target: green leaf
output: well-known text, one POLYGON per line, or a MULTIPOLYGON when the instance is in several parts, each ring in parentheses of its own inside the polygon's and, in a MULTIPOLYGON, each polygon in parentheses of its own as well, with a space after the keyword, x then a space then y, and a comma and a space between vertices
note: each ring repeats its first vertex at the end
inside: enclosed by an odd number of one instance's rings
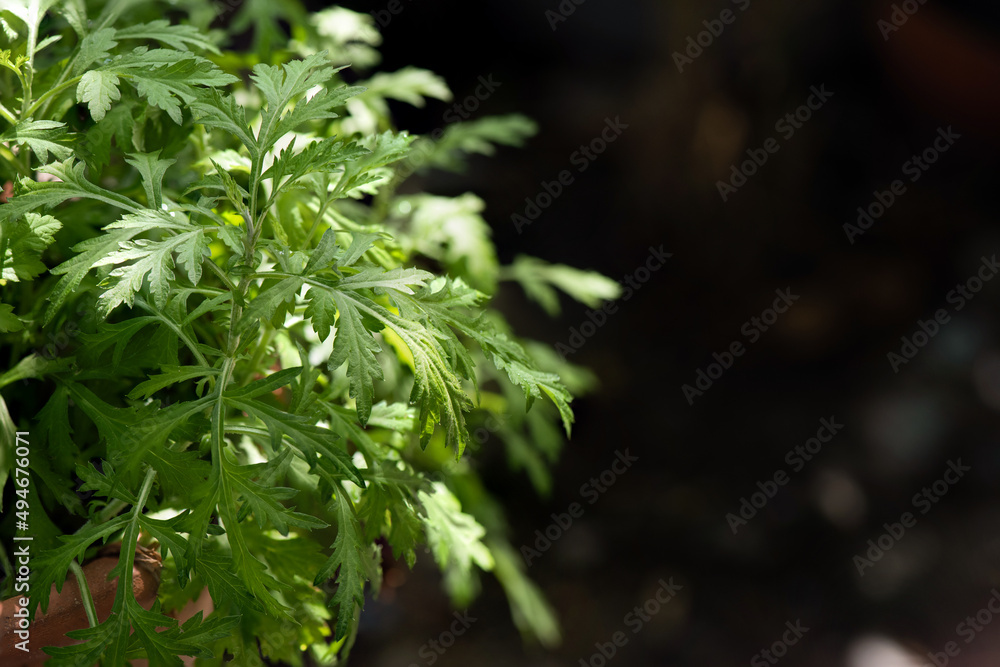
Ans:
POLYGON ((307 295, 309 303, 304 315, 311 320, 312 327, 321 341, 325 341, 330 335, 331 330, 335 323, 338 311, 336 302, 332 293, 319 289, 311 289, 307 295))
MULTIPOLYGON (((347 362, 347 371, 350 378, 350 396, 356 399, 358 416, 362 425, 366 424, 370 415, 374 393, 373 381, 383 379, 383 372, 375 356, 381 349, 370 331, 366 329, 356 303, 339 293, 333 293, 333 298, 338 310, 337 330, 332 354, 329 360, 329 367, 332 372, 347 362)), ((328 320, 321 318, 319 331, 328 332, 328 320)), ((313 309, 312 316, 317 313, 319 309, 313 309)))
POLYGON ((461 277, 473 286, 489 293, 495 292, 499 270, 498 261, 491 239, 491 228, 481 215, 486 205, 480 198, 470 193, 454 198, 423 195, 401 199, 397 205, 405 205, 412 211, 410 218, 411 237, 415 250, 444 264, 450 275, 461 277))
POLYGON ((439 482, 433 482, 431 494, 419 490, 418 497, 427 514, 424 522, 430 548, 444 576, 445 585, 456 606, 463 607, 468 605, 478 590, 478 582, 473 566, 477 566, 483 570, 491 570, 495 562, 490 551, 482 541, 487 531, 472 516, 463 512, 459 501, 446 486, 439 482))
POLYGON ((162 204, 162 181, 167 169, 177 161, 173 159, 160 159, 160 149, 149 153, 132 153, 124 160, 139 171, 147 198, 147 203, 151 208, 160 209, 162 204))
POLYGON ((81 162, 76 162, 73 157, 63 162, 50 163, 38 170, 56 177, 46 182, 23 180, 20 183, 21 190, 7 203, 0 207, 0 223, 15 219, 30 211, 50 208, 76 197, 93 199, 123 210, 134 213, 140 211, 140 207, 126 197, 95 185, 88 181, 84 174, 85 165, 81 162))
POLYGON ((6 304, 0 304, 0 333, 7 333, 19 331, 23 328, 23 323, 17 316, 13 314, 13 306, 6 304))
POLYGON ((313 274, 328 268, 333 264, 335 256, 339 248, 337 244, 335 231, 331 230, 326 230, 320 240, 316 247, 310 254, 309 259, 302 273, 308 275, 313 274))
POLYGON ((129 399, 148 398, 155 393, 172 385, 194 379, 218 375, 218 369, 201 366, 161 366, 162 373, 150 376, 148 380, 135 386, 128 395, 129 399))
POLYGON ((241 388, 228 390, 224 394, 225 399, 251 399, 271 393, 290 384, 303 371, 302 367, 296 367, 281 370, 271 374, 266 377, 256 380, 241 388))
POLYGON ((313 120, 337 118, 332 109, 343 105, 348 98, 361 92, 361 88, 343 86, 335 90, 324 89, 307 99, 301 99, 285 114, 285 109, 294 101, 315 87, 325 85, 338 70, 332 67, 326 53, 320 52, 301 60, 289 62, 279 67, 262 64, 255 65, 251 77, 265 98, 266 105, 257 139, 262 150, 269 150, 278 139, 304 123, 313 120))
POLYGON ((119 89, 120 81, 117 75, 113 71, 91 70, 84 73, 77 86, 77 97, 79 102, 87 104, 92 118, 96 121, 101 121, 110 109, 113 103, 122 97, 119 89))
POLYGON ((230 95, 225 95, 215 88, 198 90, 196 101, 189 105, 198 121, 205 126, 220 129, 238 138, 248 150, 252 158, 256 159, 260 152, 257 141, 247 123, 245 109, 237 103, 234 97, 230 95))
POLYGON ((298 153, 294 152, 294 144, 282 150, 269 169, 264 172, 261 179, 269 179, 284 186, 295 182, 307 174, 317 172, 329 173, 334 171, 344 163, 356 159, 369 153, 368 149, 362 147, 352 142, 348 144, 331 137, 310 143, 298 153))
POLYGON ((377 553, 363 538, 359 522, 352 505, 343 490, 339 490, 337 499, 334 503, 338 519, 338 527, 337 536, 332 547, 333 553, 316 575, 313 583, 318 585, 336 575, 337 590, 331 601, 331 606, 336 606, 338 610, 334 636, 335 641, 348 636, 357 622, 357 614, 364 605, 364 588, 367 581, 375 576, 374 570, 377 566, 377 553))
POLYGON ((216 87, 235 82, 236 78, 219 70, 212 62, 183 51, 140 47, 127 54, 118 56, 109 63, 84 74, 77 89, 78 100, 88 103, 93 118, 99 121, 121 95, 119 88, 122 78, 133 86, 140 97, 146 98, 149 103, 163 110, 179 125, 182 121, 181 103, 190 104, 195 102, 200 86, 216 87))
POLYGON ((413 161, 418 169, 434 167, 457 172, 465 168, 464 154, 472 154, 493 155, 496 151, 495 145, 522 146, 526 140, 537 133, 538 127, 535 122, 520 114, 512 114, 503 116, 492 116, 466 122, 454 123, 448 126, 440 140, 432 144, 430 139, 422 139, 420 149, 415 152, 423 158, 413 161))
POLYGON ((363 289, 368 288, 389 289, 406 294, 415 294, 411 286, 422 287, 430 280, 434 278, 433 273, 413 268, 406 269, 398 268, 387 271, 380 268, 370 268, 363 270, 359 273, 341 280, 338 288, 345 289, 363 289))
POLYGON ((177 254, 179 262, 186 267, 189 279, 196 285, 201 275, 201 263, 204 257, 209 255, 209 244, 202 227, 159 241, 142 239, 120 242, 118 250, 94 262, 93 267, 131 262, 125 266, 113 269, 105 283, 109 288, 100 295, 99 304, 104 317, 124 302, 132 306, 136 295, 148 278, 150 292, 157 307, 163 309, 170 294, 170 283, 175 281, 173 255, 177 254))
POLYGON ((262 421, 270 434, 272 450, 278 451, 284 436, 302 453, 302 458, 319 473, 332 482, 338 479, 346 479, 364 487, 365 481, 345 450, 335 442, 338 438, 331 430, 314 425, 311 421, 297 415, 293 415, 254 399, 248 400, 227 397, 226 402, 233 406, 262 421))
POLYGON ((231 488, 245 504, 248 511, 254 515, 259 528, 271 527, 287 537, 290 525, 310 529, 326 528, 327 523, 307 514, 296 512, 283 506, 280 501, 289 499, 297 493, 295 489, 262 485, 254 481, 268 464, 259 464, 251 466, 236 466, 228 468, 231 488))
POLYGON ((45 551, 32 560, 32 610, 39 604, 42 613, 47 612, 50 592, 54 583, 56 592, 61 591, 71 564, 75 560, 82 562, 84 554, 90 546, 99 540, 104 541, 130 521, 127 515, 114 518, 102 524, 88 524, 74 534, 61 537, 62 546, 45 551))
MULTIPOLYGON (((103 28, 86 35, 81 41, 77 55, 73 62, 73 67, 70 73, 75 77, 85 73, 92 64, 110 57, 110 53, 118 44, 115 38, 116 30, 112 28, 103 28)), ((79 101, 87 101, 81 96, 78 92, 79 101)))
POLYGON ((67 473, 71 471, 76 449, 72 438, 73 430, 70 424, 69 415, 68 392, 64 386, 57 386, 49 399, 35 417, 35 421, 38 425, 38 433, 40 444, 47 456, 57 463, 57 471, 67 473))
POLYGON ((47 269, 41 260, 41 256, 45 249, 54 242, 54 237, 63 225, 52 216, 29 213, 22 218, 14 220, 0 218, 0 278, 14 282, 32 280, 47 269))
POLYGON ((283 279, 269 287, 262 290, 256 297, 251 300, 250 304, 244 312, 242 319, 243 331, 261 320, 269 320, 274 317, 278 310, 284 303, 292 301, 301 289, 304 281, 296 277, 283 279))
POLYGON ((521 284, 528 296, 537 302, 551 315, 558 315, 560 311, 558 297, 553 287, 557 287, 576 300, 591 308, 598 308, 604 301, 617 299, 621 294, 621 286, 615 281, 593 271, 586 271, 560 264, 551 264, 533 257, 519 255, 507 270, 507 275, 521 284))
POLYGON ((180 51, 202 49, 216 54, 220 53, 218 47, 203 33, 193 25, 184 25, 170 24, 167 20, 161 19, 146 23, 129 26, 117 29, 116 34, 117 38, 121 40, 131 39, 140 40, 154 40, 180 51))
POLYGON ((494 574, 502 585, 509 601, 514 622, 524 637, 538 640, 541 645, 547 648, 556 648, 561 641, 561 633, 556 612, 537 585, 530 580, 524 571, 524 560, 506 541, 488 540, 487 544, 495 560, 494 574))
POLYGON ((42 164, 48 162, 49 152, 58 160, 64 160, 73 155, 73 149, 70 143, 71 135, 67 132, 65 123, 49 120, 40 120, 36 121, 28 119, 20 122, 15 126, 0 135, 0 143, 9 142, 20 145, 27 145, 36 155, 42 164))

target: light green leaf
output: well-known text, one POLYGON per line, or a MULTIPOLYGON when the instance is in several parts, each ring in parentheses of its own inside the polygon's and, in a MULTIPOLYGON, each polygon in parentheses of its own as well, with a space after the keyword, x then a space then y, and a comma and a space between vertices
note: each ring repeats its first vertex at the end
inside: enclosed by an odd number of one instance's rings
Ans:
POLYGON ((62 227, 61 223, 52 216, 29 213, 22 218, 15 220, 5 219, 0 215, 0 278, 14 282, 32 280, 47 269, 41 260, 41 256, 45 249, 54 242, 54 236, 62 227))
POLYGON ((431 494, 421 490, 417 495, 426 512, 424 523, 430 548, 444 576, 445 585, 456 606, 463 607, 469 604, 478 591, 478 579, 472 566, 488 571, 494 568, 494 559, 490 551, 482 541, 487 531, 472 516, 463 512, 459 501, 445 485, 434 481, 431 494))
POLYGON ((56 159, 65 160, 73 154, 73 148, 67 144, 71 136, 66 130, 64 123, 48 120, 27 120, 20 122, 14 127, 0 135, 0 143, 11 142, 20 145, 27 144, 43 164, 47 162, 50 151, 56 159))
POLYGON ((623 290, 617 282, 596 272, 582 270, 561 264, 551 264, 537 258, 520 255, 506 271, 508 277, 519 282, 530 297, 541 305, 551 315, 558 315, 560 311, 558 296, 552 287, 557 287, 576 300, 591 308, 598 308, 604 301, 617 299, 623 290))
POLYGON ((331 601, 331 606, 336 606, 338 610, 334 636, 335 640, 348 636, 357 622, 358 614, 363 607, 365 583, 377 575, 378 552, 364 540, 355 511, 345 493, 341 489, 334 504, 338 519, 338 532, 332 548, 333 553, 315 577, 314 584, 319 585, 336 574, 337 590, 331 601))
POLYGON ((113 71, 89 70, 81 78, 77 87, 77 97, 79 102, 87 104, 91 115, 96 122, 102 120, 110 109, 113 102, 119 100, 121 96, 119 88, 120 82, 118 77, 113 71))
POLYGON ((124 161, 136 168, 142 177, 142 181, 147 197, 147 203, 151 208, 160 209, 162 204, 162 181, 167 169, 177 161, 173 159, 160 159, 160 149, 149 153, 131 153, 124 161))

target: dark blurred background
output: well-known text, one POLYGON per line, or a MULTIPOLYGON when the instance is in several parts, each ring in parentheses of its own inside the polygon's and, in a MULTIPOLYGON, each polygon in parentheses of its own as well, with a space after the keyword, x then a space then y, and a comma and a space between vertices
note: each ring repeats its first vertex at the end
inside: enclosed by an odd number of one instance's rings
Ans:
MULTIPOLYGON (((527 543, 580 496, 580 485, 609 467, 618 448, 640 458, 529 570, 562 616, 563 647, 548 652, 521 644, 499 586, 489 579, 469 613, 478 620, 435 665, 605 665, 597 646, 623 630, 628 641, 606 664, 679 666, 792 664, 885 667, 931 664, 1000 665, 1000 620, 987 605, 1000 581, 1000 329, 1000 281, 989 282, 961 309, 947 296, 1000 250, 996 156, 1000 132, 1000 11, 995 3, 977 0, 908 2, 729 0, 702 2, 571 0, 400 0, 402 10, 383 28, 385 71, 416 64, 444 75, 459 100, 472 93, 483 75, 502 84, 476 115, 524 112, 542 128, 526 148, 479 159, 461 176, 434 173, 419 184, 438 195, 474 191, 485 199, 503 260, 523 253, 600 271, 618 280, 634 273, 660 244, 673 255, 570 359, 593 368, 603 381, 600 392, 576 402, 579 423, 556 471, 554 494, 540 501, 524 475, 491 468, 486 480, 511 510, 514 545, 527 543), (576 181, 520 234, 510 219, 566 168, 576 181), (682 391, 736 340, 747 349, 691 406, 682 391), (634 634, 624 617, 672 577, 683 590, 634 634), (572 153, 599 136, 609 117, 629 126, 582 174, 571 163, 572 153), (735 535, 726 518, 781 470, 789 477, 735 535), (784 457, 816 434, 823 417, 844 427, 798 472, 784 457), (941 308, 949 319, 897 373, 888 360, 941 308), (773 138, 779 148, 724 202, 717 185, 773 138), (896 179, 906 189, 861 236, 844 231, 896 179), (800 298, 753 342, 743 329, 786 288, 800 298), (923 171, 904 166, 950 128, 959 137, 923 171), (933 485, 957 460, 971 469, 953 484, 933 485), (916 519, 899 539, 882 534, 906 512, 916 519), (818 109, 803 111, 814 86, 833 93, 818 109), (799 108, 799 126, 777 123, 799 108), (937 502, 913 502, 926 486, 937 502), (880 538, 888 550, 865 555, 880 538), (800 640, 785 624, 808 628, 800 640), (560 6, 574 12, 556 21, 560 6)), ((419 648, 445 631, 453 618, 430 558, 424 556, 402 586, 368 605, 353 660, 374 667, 431 665, 419 648)), ((586 307, 566 301, 560 319, 551 320, 512 286, 498 300, 523 336, 564 344, 586 318, 586 307)), ((434 103, 422 109, 398 108, 403 127, 419 133, 437 128, 450 104, 434 103)), ((343 3, 364 12, 387 10, 388 0, 343 3)))

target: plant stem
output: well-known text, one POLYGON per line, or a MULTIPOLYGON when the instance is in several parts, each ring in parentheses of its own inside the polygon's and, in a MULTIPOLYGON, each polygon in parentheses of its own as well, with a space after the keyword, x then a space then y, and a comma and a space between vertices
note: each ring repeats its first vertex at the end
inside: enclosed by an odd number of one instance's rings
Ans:
POLYGON ((96 607, 85 575, 82 568, 75 559, 70 562, 70 569, 73 573, 78 583, 81 599, 89 624, 91 628, 96 627, 99 623, 96 612, 96 607))
POLYGON ((16 117, 0 102, 0 115, 12 125, 16 125, 18 121, 16 117))

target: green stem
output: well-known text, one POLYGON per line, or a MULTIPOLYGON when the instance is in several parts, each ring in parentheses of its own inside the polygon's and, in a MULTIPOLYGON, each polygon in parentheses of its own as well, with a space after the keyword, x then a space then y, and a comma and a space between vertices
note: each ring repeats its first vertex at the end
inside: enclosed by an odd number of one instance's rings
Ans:
POLYGON ((231 281, 226 273, 222 271, 218 265, 210 259, 205 258, 204 264, 225 284, 229 291, 233 294, 234 298, 241 298, 239 294, 238 287, 231 281))
POLYGON ((96 627, 99 623, 96 612, 95 604, 91 593, 90 588, 83 570, 76 560, 70 561, 70 569, 73 573, 78 583, 80 595, 90 628, 96 627))
POLYGON ((99 523, 104 523, 118 515, 127 505, 127 503, 119 499, 112 499, 98 515, 97 522, 99 523))
POLYGON ((48 101, 68 88, 70 88, 79 82, 82 76, 78 76, 68 81, 63 82, 63 79, 70 70, 69 66, 64 70, 56 84, 34 102, 28 110, 28 115, 31 116, 43 106, 41 115, 44 117, 48 109, 48 101))
POLYGON ((16 117, 0 102, 0 115, 12 125, 16 125, 18 121, 16 117))
POLYGON ((211 365, 197 347, 197 346, 178 325, 169 318, 166 317, 157 310, 140 298, 136 298, 134 303, 168 326, 191 351, 200 364, 207 367, 211 367, 211 365))
POLYGON ((320 226, 326 211, 332 199, 327 195, 317 212, 309 232, 304 242, 304 246, 308 248, 311 240, 320 226))
MULTIPOLYGON (((268 327, 262 335, 250 363, 248 367, 252 369, 257 369, 265 354, 273 338, 275 332, 272 328, 268 327)), ((248 375, 244 381, 244 385, 248 384, 252 380, 252 376, 248 375)))

